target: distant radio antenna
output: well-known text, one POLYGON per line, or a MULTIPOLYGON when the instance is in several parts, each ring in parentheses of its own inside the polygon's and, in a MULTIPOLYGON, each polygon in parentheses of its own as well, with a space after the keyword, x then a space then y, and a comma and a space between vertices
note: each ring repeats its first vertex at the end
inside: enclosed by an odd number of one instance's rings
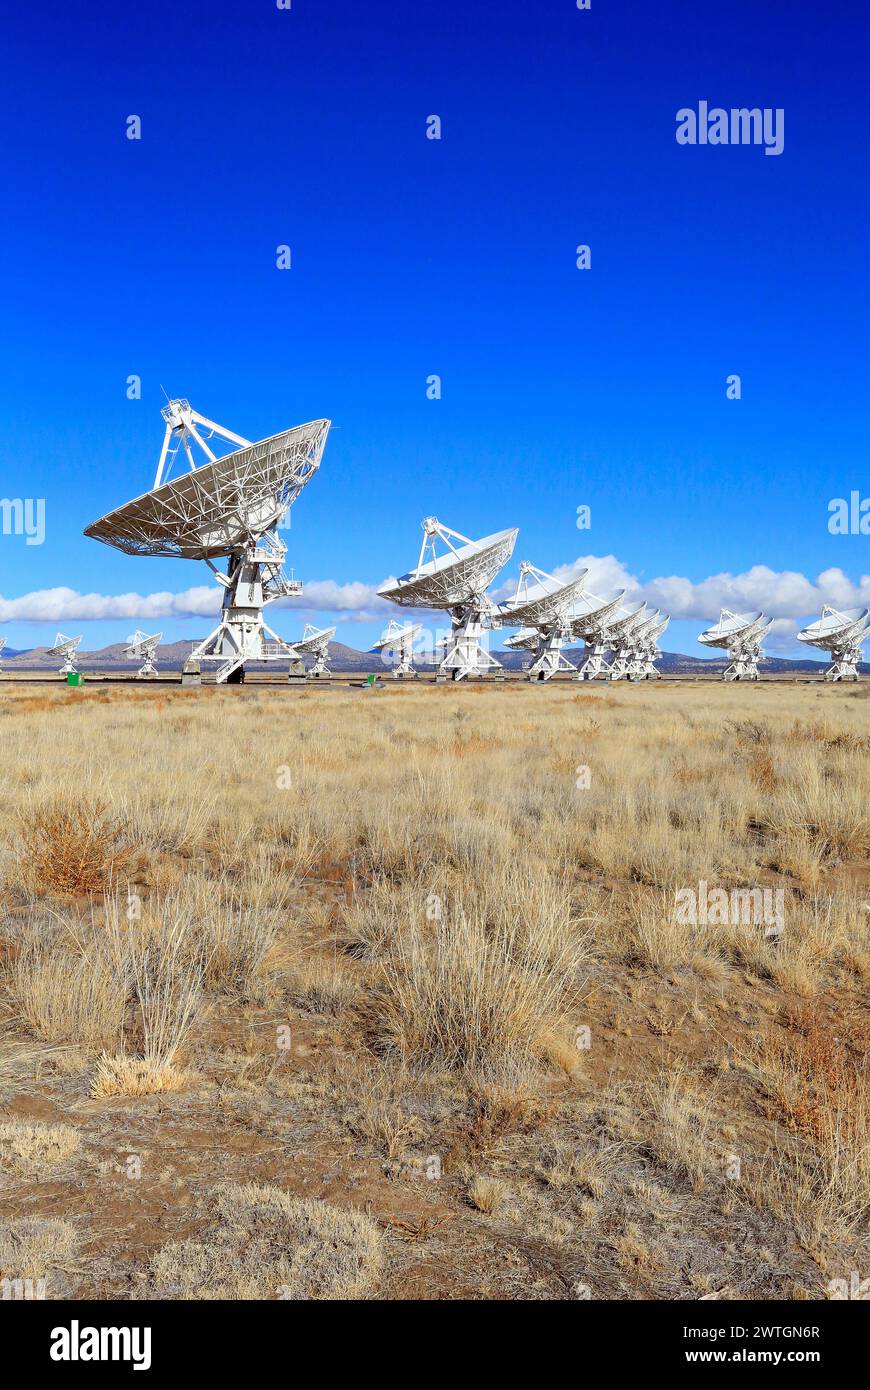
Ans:
POLYGON ((858 681, 857 665, 863 661, 863 643, 870 634, 870 608, 839 611, 825 604, 820 618, 797 634, 797 640, 829 652, 833 664, 825 673, 825 680, 830 682, 843 681, 858 681))
POLYGON ((76 657, 78 647, 82 639, 82 634, 75 637, 67 637, 58 631, 54 646, 48 650, 47 655, 61 657, 64 665, 58 670, 60 675, 72 674, 77 672, 76 657))
POLYGON ((381 653, 385 659, 388 653, 392 653, 394 658, 393 677, 397 679, 416 678, 417 672, 413 663, 413 644, 422 630, 421 624, 403 623, 391 618, 387 627, 371 650, 381 653))
POLYGON ((307 674, 309 678, 317 678, 331 675, 328 653, 330 639, 334 637, 336 630, 335 626, 325 629, 319 629, 311 624, 306 624, 303 632, 303 636, 301 640, 293 644, 295 652, 301 655, 310 655, 314 657, 314 662, 307 674))
POLYGON ((739 615, 723 607, 718 623, 701 634, 697 640, 703 645, 727 650, 730 660, 722 675, 726 681, 743 680, 758 681, 758 661, 763 658, 762 643, 773 623, 761 611, 747 615, 739 615))
POLYGON ((564 583, 525 560, 521 565, 516 591, 512 598, 499 606, 501 621, 504 626, 516 626, 521 630, 504 644, 510 648, 523 648, 534 652, 534 659, 527 672, 530 680, 547 681, 560 671, 574 672, 577 668, 563 655, 562 646, 576 641, 572 629, 571 614, 585 583, 587 571, 583 570, 573 581, 564 583))
POLYGON ((137 673, 137 677, 142 678, 155 676, 157 672, 154 658, 163 636, 162 632, 149 636, 138 629, 123 653, 128 659, 141 660, 143 664, 137 673))
POLYGON ((519 530, 510 529, 473 541, 439 522, 435 517, 427 517, 421 522, 424 534, 416 569, 378 591, 379 595, 401 606, 447 610, 451 619, 451 635, 444 641, 445 653, 439 668, 439 679, 463 680, 471 676, 481 676, 501 665, 481 644, 485 629, 501 626, 501 612, 485 592, 493 578, 511 556, 519 530), (446 547, 446 553, 437 554, 436 541, 446 547))

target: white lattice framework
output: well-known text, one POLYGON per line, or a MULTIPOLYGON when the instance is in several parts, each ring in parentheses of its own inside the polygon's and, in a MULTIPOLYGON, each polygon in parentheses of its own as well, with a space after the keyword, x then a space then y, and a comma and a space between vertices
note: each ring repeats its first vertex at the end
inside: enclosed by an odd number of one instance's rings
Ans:
POLYGON ((217 682, 242 680, 248 661, 295 660, 297 653, 264 622, 262 609, 268 602, 302 593, 302 583, 283 574, 286 547, 275 529, 319 466, 331 422, 320 419, 252 443, 192 409, 187 399, 170 400, 162 411, 165 433, 152 491, 107 514, 85 530, 85 534, 129 553, 205 560, 224 591, 220 623, 190 655, 190 661, 218 661, 217 682), (238 448, 218 459, 209 444, 216 435, 238 448), (167 482, 174 463, 184 456, 189 472, 167 482), (197 467, 192 444, 208 460, 197 467), (214 561, 226 560, 226 573, 221 573, 214 561))
POLYGON ((860 677, 856 666, 863 661, 863 644, 870 635, 870 610, 865 608, 840 611, 826 604, 819 619, 797 634, 798 640, 829 653, 832 663, 824 677, 827 682, 848 681, 857 681, 860 677))
POLYGON ((129 659, 144 662, 137 673, 138 677, 147 677, 157 675, 157 670, 155 660, 156 653, 163 636, 162 632, 149 635, 137 629, 123 654, 129 659))
POLYGON ((745 680, 758 681, 758 661, 763 658, 762 643, 773 622, 760 612, 743 616, 723 607, 718 623, 698 636, 698 641, 703 645, 727 650, 729 663, 723 672, 723 679, 727 681, 745 680))
POLYGON ((502 626, 499 610, 486 593, 486 589, 512 553, 518 532, 516 528, 496 533, 479 541, 473 541, 439 522, 432 516, 422 521, 424 535, 416 568, 403 577, 379 590, 380 596, 405 607, 444 609, 451 615, 451 636, 444 641, 445 653, 440 663, 440 673, 456 680, 483 675, 501 665, 483 646, 484 632, 502 626), (438 553, 439 540, 446 549, 438 553))
POLYGON ((2 673, 2 654, 7 643, 7 639, 4 637, 0 637, 0 673, 2 673))
POLYGON ((387 660, 391 653, 393 657, 393 677, 397 679, 416 678, 417 673, 413 663, 413 652, 414 644, 422 630, 421 624, 403 623, 391 618, 386 629, 371 650, 382 653, 382 659, 387 660))
POLYGON ((59 670, 60 675, 72 674, 77 672, 77 650, 82 639, 82 634, 75 637, 67 637, 59 631, 56 636, 55 645, 46 652, 47 656, 56 656, 62 658, 63 664, 59 670))

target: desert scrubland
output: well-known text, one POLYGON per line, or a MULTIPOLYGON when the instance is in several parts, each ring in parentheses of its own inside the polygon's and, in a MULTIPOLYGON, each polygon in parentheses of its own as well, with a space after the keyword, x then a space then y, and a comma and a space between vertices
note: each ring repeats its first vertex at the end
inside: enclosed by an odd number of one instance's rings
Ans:
POLYGON ((339 689, 14 686, 0 685, 4 812, 0 844, 0 1276, 43 1283, 45 1297, 138 1298, 824 1299, 869 1264, 866 986, 870 975, 870 687, 682 685, 339 689), (712 892, 728 909, 687 918, 675 903, 712 892), (746 894, 767 889, 777 917, 759 921, 746 894))

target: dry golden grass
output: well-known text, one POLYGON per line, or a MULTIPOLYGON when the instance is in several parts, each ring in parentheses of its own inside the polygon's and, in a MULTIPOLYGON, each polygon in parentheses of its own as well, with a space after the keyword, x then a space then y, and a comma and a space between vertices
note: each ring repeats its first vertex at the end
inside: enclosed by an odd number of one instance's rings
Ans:
POLYGON ((78 1246, 77 1232, 72 1224, 61 1219, 29 1216, 0 1222, 0 1269, 6 1279, 45 1279, 50 1284, 52 1272, 68 1267, 78 1246))
POLYGON ((297 1197, 278 1188, 244 1184, 220 1189, 214 1203, 214 1222, 206 1239, 178 1242, 165 1246, 151 1261, 149 1295, 155 1298, 326 1300, 366 1298, 375 1290, 383 1261, 381 1232, 365 1214, 340 1210, 323 1201, 297 1197))
MULTIPOLYGON (((864 687, 669 685, 645 687, 443 687, 293 692, 249 683, 242 691, 129 689, 32 692, 0 686, 8 831, 0 842, 0 1022, 11 1047, 37 1049, 40 1060, 9 1068, 17 1096, 24 1071, 55 1106, 75 1097, 77 1131, 121 1110, 144 1117, 152 1091, 209 1138, 217 1175, 236 1184, 206 1198, 206 1231, 156 1255, 146 1285, 168 1297, 374 1297, 397 1245, 364 1218, 265 1185, 328 1177, 337 1206, 367 1202, 423 1261, 429 1244, 457 1242, 438 1270, 463 1267, 463 1221, 483 1240, 495 1230, 468 1210, 497 1213, 500 1240, 544 1242, 567 1282, 597 1261, 618 1296, 788 1296, 791 1288, 819 1289, 819 1270, 864 1267, 867 1212, 866 994, 870 889, 870 706, 864 687), (771 937, 755 922, 681 924, 675 913, 675 892, 705 882, 711 889, 783 891, 783 932, 771 937), (723 1176, 728 1154, 741 1158, 740 1181, 723 1176), (425 1181, 428 1157, 444 1161, 442 1178, 425 1181), (764 1246, 771 1260, 731 1257, 764 1246), (589 788, 576 785, 579 765, 591 769, 589 788)), ((524 1297, 523 1277, 506 1285, 501 1245, 476 1285, 489 1296, 524 1297)), ((401 1269, 386 1296, 403 1296, 401 1269)))
POLYGON ((120 1045, 128 993, 125 979, 118 974, 107 954, 98 947, 80 950, 58 945, 51 949, 36 938, 13 961, 8 972, 8 988, 15 1006, 26 1026, 37 1036, 48 1042, 75 1044, 94 1050, 120 1045))
POLYGON ((471 1205, 485 1215, 496 1215, 504 1206, 509 1195, 507 1186, 502 1180, 478 1174, 468 1185, 468 1199, 471 1205))
POLYGON ((78 1130, 66 1125, 51 1125, 13 1119, 0 1122, 0 1167, 19 1174, 39 1174, 50 1168, 61 1164, 78 1152, 81 1146, 81 1136, 78 1130))

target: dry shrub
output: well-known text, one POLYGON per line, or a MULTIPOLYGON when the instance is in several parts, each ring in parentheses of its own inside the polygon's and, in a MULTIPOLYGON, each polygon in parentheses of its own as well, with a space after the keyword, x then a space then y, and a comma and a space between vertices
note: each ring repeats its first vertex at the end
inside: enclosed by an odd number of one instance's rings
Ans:
POLYGON ((624 1151, 624 1145, 612 1144, 597 1148, 578 1149, 577 1145, 555 1137, 545 1146, 536 1169, 537 1176, 549 1187, 559 1190, 566 1189, 600 1200, 612 1184, 614 1170, 624 1151))
POLYGON ((717 1151, 711 1136, 711 1096, 699 1091, 682 1068, 661 1071, 641 1088, 638 1103, 641 1118, 649 1121, 647 1147, 674 1177, 688 1179, 694 1190, 699 1191, 717 1163, 717 1151))
POLYGON ((139 1097, 152 1094, 180 1091, 189 1087, 193 1079, 191 1074, 174 1062, 164 1062, 121 1055, 104 1054, 97 1062, 91 1086, 91 1095, 97 1099, 118 1096, 139 1097))
POLYGON ((763 1167, 766 1175, 753 1186, 753 1198, 763 1205, 777 1207, 811 1226, 819 1235, 844 1234, 866 1226, 870 1210, 870 1105, 865 1064, 859 1061, 844 1041, 831 1034, 814 1012, 806 1009, 793 1020, 795 1030, 787 1037, 768 1037, 760 1047, 756 1063, 758 1076, 771 1103, 770 1114, 786 1132, 777 1129, 774 1150, 763 1167))
POLYGON ((358 998, 359 991, 356 980, 345 964, 332 958, 312 957, 305 961, 294 971, 290 994, 296 1005, 317 1014, 328 1016, 338 1016, 358 998))
POLYGON ((52 1272, 68 1267, 77 1246, 78 1238, 75 1229, 70 1223, 60 1219, 46 1219, 35 1217, 24 1217, 0 1222, 0 1272, 7 1279, 48 1278, 52 1272))
POLYGON ((502 884, 488 884, 475 893, 450 885, 435 894, 420 885, 418 917, 406 921, 378 964, 377 1028, 383 1045, 407 1063, 491 1073, 511 1061, 521 1065, 531 1059, 542 1032, 552 1032, 579 991, 581 966, 586 957, 588 938, 570 920, 567 898, 555 885, 537 886, 530 902, 515 901, 502 884), (441 916, 430 922, 423 907, 435 897, 441 916))
POLYGON ((485 1215, 494 1215, 505 1206, 508 1195, 508 1187, 502 1180, 487 1176, 477 1175, 469 1184, 467 1193, 470 1204, 485 1215))
POLYGON ((164 905, 164 916, 157 929, 121 926, 116 904, 107 904, 107 933, 118 958, 123 962, 137 1010, 142 1042, 138 1054, 130 1056, 125 1049, 116 1055, 104 1054, 95 1072, 93 1095, 139 1094, 182 1089, 191 1078, 177 1062, 177 1057, 197 1019, 201 1003, 204 959, 190 939, 190 928, 185 919, 171 917, 171 905, 164 905))
POLYGON ((117 1046, 121 1043, 128 992, 126 982, 106 952, 96 947, 77 952, 34 942, 13 961, 8 974, 10 993, 24 1022, 37 1036, 50 1043, 73 1044, 92 1050, 117 1046))
POLYGON ((628 937, 630 958, 661 972, 668 972, 679 966, 686 966, 690 964, 703 944, 703 930, 689 923, 677 922, 674 888, 665 888, 657 892, 638 893, 631 899, 629 933, 628 937))
POLYGON ((78 896, 92 895, 104 892, 129 864, 132 852, 129 825, 101 802, 55 798, 33 813, 22 813, 19 818, 19 828, 24 847, 24 866, 41 891, 78 896))
POLYGON ((78 1130, 69 1126, 32 1123, 16 1119, 0 1122, 0 1169, 5 1168, 20 1174, 36 1174, 62 1163, 79 1151, 82 1139, 78 1130))
POLYGON ((247 1184, 224 1187, 213 1199, 215 1221, 204 1239, 175 1242, 160 1250, 151 1260, 149 1297, 161 1299, 235 1299, 340 1300, 366 1298, 377 1286, 383 1261, 382 1236, 374 1222, 362 1213, 343 1211, 323 1201, 299 1198, 276 1187, 247 1184))

